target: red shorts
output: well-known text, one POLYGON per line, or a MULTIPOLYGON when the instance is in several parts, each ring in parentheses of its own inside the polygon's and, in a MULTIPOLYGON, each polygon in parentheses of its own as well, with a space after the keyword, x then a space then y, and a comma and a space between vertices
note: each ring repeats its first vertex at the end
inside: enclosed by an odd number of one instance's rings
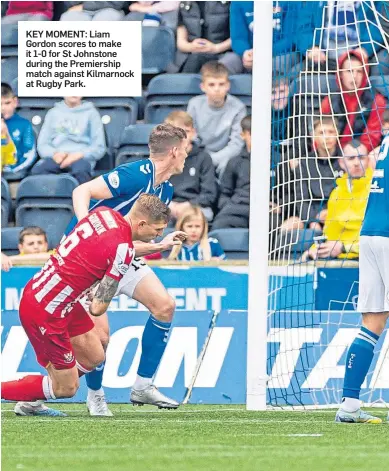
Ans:
POLYGON ((35 351, 38 363, 45 368, 51 363, 55 369, 61 370, 74 368, 76 361, 70 339, 75 336, 85 334, 94 328, 94 323, 84 308, 78 301, 66 318, 62 318, 54 317, 46 311, 36 300, 33 294, 28 287, 24 290, 19 309, 19 316, 23 327, 35 351))

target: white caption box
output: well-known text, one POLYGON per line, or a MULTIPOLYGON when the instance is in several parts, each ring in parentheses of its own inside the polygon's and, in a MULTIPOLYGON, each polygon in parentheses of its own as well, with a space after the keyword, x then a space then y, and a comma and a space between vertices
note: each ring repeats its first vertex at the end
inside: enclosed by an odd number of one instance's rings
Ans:
POLYGON ((110 22, 48 22, 20 21, 18 31, 18 97, 29 97, 90 96, 97 97, 101 96, 130 97, 141 96, 141 69, 142 65, 141 50, 141 22, 114 21, 110 22))

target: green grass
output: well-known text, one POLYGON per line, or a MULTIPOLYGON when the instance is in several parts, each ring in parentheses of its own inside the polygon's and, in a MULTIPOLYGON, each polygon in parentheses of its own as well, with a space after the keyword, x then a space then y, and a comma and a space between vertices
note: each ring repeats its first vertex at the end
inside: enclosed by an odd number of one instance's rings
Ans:
MULTIPOLYGON (((176 411, 157 411, 152 407, 135 408, 129 405, 110 405, 115 416, 111 418, 92 418, 87 415, 84 405, 61 404, 62 409, 68 411, 69 418, 16 417, 12 412, 12 405, 3 403, 2 424, 2 470, 49 471, 144 471, 182 471, 191 470, 222 471, 235 470, 239 471, 350 470, 363 470, 386 469, 389 461, 389 424, 377 425, 350 425, 333 423, 334 411, 310 412, 248 412, 241 406, 185 406, 176 411)), ((386 417, 387 411, 374 409, 374 413, 382 418, 386 417)))

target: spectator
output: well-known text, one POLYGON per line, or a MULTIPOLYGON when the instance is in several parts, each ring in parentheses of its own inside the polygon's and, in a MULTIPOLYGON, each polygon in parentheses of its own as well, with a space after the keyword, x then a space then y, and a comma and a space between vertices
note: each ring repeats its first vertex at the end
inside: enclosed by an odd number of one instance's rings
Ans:
POLYGON ((339 159, 340 165, 345 172, 343 176, 337 179, 337 186, 331 193, 328 203, 328 211, 323 231, 323 243, 315 244, 303 255, 303 260, 310 259, 314 260, 331 258, 348 259, 355 259, 359 257, 359 235, 363 220, 373 175, 373 171, 369 166, 369 158, 366 151, 366 147, 358 140, 353 140, 344 146, 344 157, 339 159))
POLYGON ((32 125, 27 119, 23 118, 15 112, 19 101, 8 84, 1 83, 1 102, 2 124, 2 150, 11 154, 16 150, 16 161, 12 164, 10 159, 4 169, 4 176, 15 176, 17 172, 20 172, 20 178, 23 178, 27 172, 32 166, 36 159, 36 150, 35 137, 32 125), (4 137, 4 145, 3 142, 3 135, 4 137))
POLYGON ((185 162, 183 174, 171 176, 170 181, 174 187, 174 193, 173 200, 169 206, 172 212, 172 219, 180 219, 183 212, 190 208, 191 204, 200 206, 208 221, 213 220, 213 207, 216 201, 217 195, 217 186, 215 172, 211 158, 208 153, 199 147, 194 141, 196 135, 196 131, 193 126, 193 120, 188 113, 181 111, 174 111, 165 118, 165 123, 184 129, 187 135, 189 144, 187 148, 188 156, 185 162))
POLYGON ((124 19, 124 9, 127 2, 121 1, 88 1, 84 2, 80 1, 70 1, 65 3, 66 12, 61 15, 60 21, 118 21, 124 19))
POLYGON ((16 163, 16 158, 17 152, 16 147, 9 134, 8 129, 3 118, 1 120, 1 171, 6 166, 10 166, 16 163))
POLYGON ((170 28, 175 31, 177 28, 179 1, 139 1, 137 2, 131 2, 128 8, 130 12, 125 16, 124 20, 131 21, 145 21, 144 24, 147 25, 146 21, 154 20, 157 24, 161 24, 170 28))
POLYGON ((2 26, 9 24, 18 24, 19 21, 50 21, 53 17, 53 2, 39 1, 9 1, 7 10, 5 15, 2 19, 2 26))
MULTIPOLYGON (((379 64, 374 67, 374 73, 385 64, 388 68, 389 60, 381 30, 377 25, 376 17, 373 8, 364 6, 365 2, 353 1, 345 2, 341 1, 329 2, 304 1, 298 3, 299 13, 297 18, 296 33, 297 31, 296 42, 297 48, 315 66, 322 63, 321 70, 336 70, 337 59, 345 52, 354 49, 358 49, 365 59, 372 58, 371 62, 379 64)), ((389 26, 387 1, 378 1, 373 3, 385 35, 388 34, 389 26)))
POLYGON ((226 258, 225 254, 217 239, 208 236, 208 223, 200 207, 195 206, 188 208, 177 222, 176 226, 176 230, 184 231, 188 236, 185 242, 182 246, 178 245, 173 248, 168 258, 170 260, 195 261, 209 261, 213 259, 221 260, 226 258))
POLYGON ((231 43, 229 25, 229 3, 220 1, 184 1, 180 3, 178 17, 177 40, 177 52, 175 64, 170 67, 170 71, 175 72, 198 73, 204 63, 213 60, 217 60, 226 66, 229 72, 233 74, 239 73, 241 69, 241 60, 237 55, 231 51, 231 43))
POLYGON ((340 154, 338 147, 338 139, 337 124, 334 118, 327 116, 323 116, 314 123, 312 140, 313 142, 313 151, 305 158, 301 158, 299 165, 296 169, 295 174, 295 195, 293 199, 289 196, 288 202, 291 207, 290 211, 294 216, 288 218, 282 225, 282 230, 285 231, 297 229, 303 229, 306 223, 310 228, 321 232, 321 226, 325 221, 327 202, 335 183, 335 179, 339 176, 342 169, 337 158, 340 154))
MULTIPOLYGON (((389 109, 385 109, 382 119, 382 126, 381 130, 382 138, 386 136, 388 134, 389 130, 389 109)), ((381 147, 381 142, 380 145, 376 147, 373 151, 370 152, 369 156, 370 162, 370 166, 374 169, 376 165, 380 151, 381 147)))
POLYGON ((82 102, 82 97, 65 97, 63 101, 56 104, 47 114, 38 139, 38 152, 42 159, 34 166, 31 173, 35 175, 46 174, 57 174, 63 172, 69 173, 77 179, 80 184, 90 180, 97 160, 101 159, 104 155, 106 150, 104 132, 99 113, 91 102, 82 102))
POLYGON ((341 93, 333 93, 325 97, 321 105, 322 113, 335 115, 338 120, 338 130, 340 137, 340 143, 343 146, 354 138, 358 138, 366 147, 371 152, 379 143, 381 139, 381 129, 382 117, 386 107, 386 100, 381 94, 373 92, 368 85, 369 66, 364 63, 364 59, 359 51, 350 51, 340 56, 337 77, 338 83, 341 93))
POLYGON ((251 116, 246 116, 241 123, 242 132, 241 136, 247 147, 237 156, 232 158, 228 163, 225 171, 221 179, 220 186, 221 194, 219 200, 219 208, 220 212, 216 216, 211 229, 228 228, 249 228, 249 222, 250 183, 250 164, 251 142, 251 116))
POLYGON ((48 251, 48 242, 46 232, 38 226, 29 226, 22 230, 19 235, 19 242, 18 247, 19 251, 19 255, 8 256, 2 253, 1 256, 2 270, 7 272, 12 268, 13 262, 26 260, 30 261, 31 260, 45 262, 49 259, 51 252, 48 251))
POLYGON ((192 116, 195 128, 199 136, 200 143, 210 155, 217 173, 219 177, 230 159, 238 155, 242 149, 244 145, 240 135, 241 131, 240 122, 246 114, 246 106, 238 99, 228 94, 230 86, 228 71, 224 65, 214 61, 204 64, 201 70, 202 78, 201 89, 205 94, 193 98, 189 101, 187 111, 192 116))
MULTIPOLYGON (((278 1, 273 3, 273 69, 284 74, 288 74, 290 70, 296 63, 298 59, 298 54, 294 52, 294 39, 297 33, 296 26, 299 4, 298 2, 278 1)), ((230 22, 232 49, 242 59, 242 68, 251 73, 253 65, 253 37, 254 15, 254 1, 231 1, 230 22)))
POLYGON ((283 147, 288 143, 287 139, 292 136, 288 136, 289 121, 288 117, 291 110, 291 106, 289 92, 289 83, 287 79, 282 77, 278 77, 273 80, 272 89, 272 98, 271 102, 272 110, 271 138, 272 142, 272 154, 273 164, 276 165, 283 159, 282 155, 284 152, 283 147))

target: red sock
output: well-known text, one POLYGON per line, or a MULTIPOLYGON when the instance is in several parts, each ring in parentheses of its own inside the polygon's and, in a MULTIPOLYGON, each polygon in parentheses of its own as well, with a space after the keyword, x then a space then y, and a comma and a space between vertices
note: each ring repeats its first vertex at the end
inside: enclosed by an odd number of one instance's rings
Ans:
POLYGON ((17 401, 34 401, 44 399, 46 399, 43 389, 43 380, 44 376, 40 375, 28 375, 19 380, 6 382, 1 383, 1 398, 6 400, 17 401))

